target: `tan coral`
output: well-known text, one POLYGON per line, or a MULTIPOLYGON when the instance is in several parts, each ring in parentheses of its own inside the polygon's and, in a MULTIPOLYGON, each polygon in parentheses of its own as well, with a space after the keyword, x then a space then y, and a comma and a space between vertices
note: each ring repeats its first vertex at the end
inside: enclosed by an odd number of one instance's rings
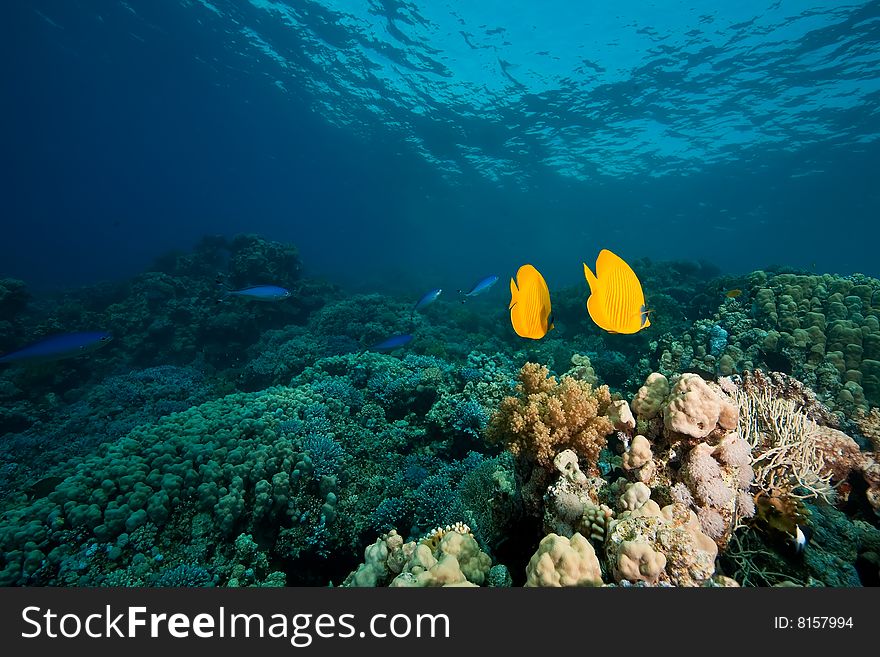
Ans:
POLYGON ((554 459, 554 465, 559 472, 571 482, 577 484, 582 484, 587 481, 587 477, 580 469, 577 456, 573 450, 568 449, 559 453, 554 459))
POLYGON ((651 499, 633 511, 625 511, 612 521, 605 544, 606 560, 617 581, 633 576, 635 566, 644 564, 651 576, 650 583, 666 583, 676 586, 702 586, 714 575, 718 547, 712 539, 703 533, 697 516, 680 502, 661 508, 651 499), (663 569, 654 579, 650 567, 661 563, 657 557, 649 561, 646 548, 633 548, 632 543, 647 545, 651 551, 663 555, 665 562, 663 569))
POLYGON ((506 397, 492 416, 487 432, 487 438, 492 442, 503 442, 514 454, 535 462, 544 469, 552 471, 555 455, 566 449, 573 449, 586 465, 587 474, 598 474, 598 456, 614 427, 607 416, 611 401, 608 386, 594 388, 587 383, 564 375, 559 381, 552 377, 547 367, 527 362, 521 370, 517 387, 518 396, 506 397))
POLYGON ((630 511, 634 511, 644 505, 650 498, 651 494, 651 490, 648 486, 641 482, 629 483, 618 501, 621 510, 630 511))
POLYGON ((715 392, 699 375, 686 373, 681 376, 671 390, 666 404, 662 410, 665 429, 676 434, 696 439, 704 439, 717 429, 730 430, 736 428, 739 415, 737 407, 719 393, 715 392))
POLYGON ((629 434, 636 428, 636 420, 628 403, 623 399, 612 402, 609 412, 609 418, 613 425, 615 431, 622 432, 629 434))
POLYGON ((653 584, 657 583, 666 566, 666 559, 665 555, 654 550, 649 544, 635 541, 625 541, 621 546, 616 564, 615 577, 632 582, 643 581, 653 584))
POLYGON ((571 450, 566 450, 556 457, 557 466, 561 475, 558 480, 547 488, 543 496, 544 532, 570 536, 579 531, 590 536, 604 528, 594 528, 592 524, 602 522, 605 506, 599 504, 599 490, 604 481, 600 477, 588 478, 581 472, 577 462, 577 458, 571 450))
POLYGON ((695 513, 678 504, 671 504, 662 509, 663 516, 667 521, 657 536, 660 548, 667 556, 667 572, 672 582, 678 586, 700 586, 712 577, 715 571, 715 560, 718 554, 718 547, 714 540, 702 532, 701 525, 695 513))
POLYGON ((530 587, 597 586, 602 585, 600 564, 593 547, 589 541, 579 533, 575 533, 571 539, 552 533, 542 539, 535 554, 531 558, 526 569, 527 580, 525 586, 530 587))
POLYGON ((474 537, 469 533, 462 534, 455 530, 447 530, 435 550, 427 541, 416 544, 399 575, 392 580, 390 587, 479 586, 485 582, 491 565, 491 556, 481 551, 474 537))
POLYGON ((657 417, 670 392, 670 387, 667 377, 660 373, 650 373, 644 385, 640 388, 632 402, 631 408, 639 420, 650 420, 657 417))
POLYGON ((399 574, 410 555, 415 548, 414 544, 404 545, 403 539, 395 530, 391 530, 365 549, 365 560, 356 570, 349 575, 342 585, 348 587, 373 587, 385 584, 389 577, 399 574))
POLYGON ((622 465, 623 469, 630 473, 633 478, 647 484, 651 482, 656 471, 656 466, 653 460, 653 454, 651 448, 651 444, 645 436, 639 434, 633 438, 622 458, 622 465))

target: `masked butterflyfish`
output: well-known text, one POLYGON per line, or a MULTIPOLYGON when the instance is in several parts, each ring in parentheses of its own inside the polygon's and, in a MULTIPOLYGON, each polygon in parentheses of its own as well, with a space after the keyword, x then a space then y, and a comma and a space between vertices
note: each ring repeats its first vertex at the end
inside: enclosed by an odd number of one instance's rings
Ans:
POLYGON ((526 338, 539 339, 545 336, 553 327, 550 317, 551 313, 551 305, 548 287, 542 275, 530 263, 519 267, 515 280, 511 278, 510 283, 511 301, 509 307, 512 325, 518 335, 526 338))
POLYGON ((584 273, 589 284, 591 293, 587 303, 587 309, 593 321, 601 328, 611 333, 633 334, 649 326, 650 322, 642 288, 637 276, 626 262, 607 249, 602 249, 597 259, 595 276, 584 263, 584 273))

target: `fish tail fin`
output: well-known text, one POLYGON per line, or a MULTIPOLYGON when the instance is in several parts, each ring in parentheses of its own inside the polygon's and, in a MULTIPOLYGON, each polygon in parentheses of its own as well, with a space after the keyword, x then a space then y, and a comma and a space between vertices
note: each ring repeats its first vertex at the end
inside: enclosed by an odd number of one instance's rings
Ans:
POLYGON ((221 274, 218 274, 215 278, 215 285, 220 295, 217 300, 217 303, 229 303, 229 300, 231 288, 225 283, 221 274))

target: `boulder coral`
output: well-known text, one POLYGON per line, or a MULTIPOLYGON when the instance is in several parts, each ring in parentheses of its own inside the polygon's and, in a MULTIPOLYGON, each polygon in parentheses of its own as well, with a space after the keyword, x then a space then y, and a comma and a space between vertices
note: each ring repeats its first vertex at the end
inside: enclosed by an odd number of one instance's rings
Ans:
POLYGON ((540 542, 537 550, 530 560, 526 568, 526 587, 595 586, 602 586, 601 566, 592 544, 578 532, 569 538, 552 533, 544 537, 540 542))
POLYGON ((663 342, 659 369, 666 374, 695 367, 721 375, 731 375, 748 370, 763 369, 792 375, 826 398, 829 406, 848 415, 880 403, 880 308, 874 304, 880 284, 876 279, 859 274, 843 277, 829 274, 810 275, 756 271, 748 276, 747 293, 738 299, 725 299, 711 320, 697 320, 689 331, 663 342), (703 336, 710 326, 717 326, 729 333, 727 344, 715 355, 703 336))
POLYGON ((669 396, 661 409, 666 430, 686 438, 700 440, 705 439, 717 429, 724 431, 733 429, 737 426, 738 414, 736 406, 710 388, 706 381, 696 374, 682 374, 670 391, 669 396))
POLYGON ((487 583, 491 566, 491 557, 481 550, 467 526, 460 523, 454 526, 436 529, 422 540, 405 542, 395 529, 382 536, 365 550, 365 561, 342 582, 345 587, 372 587, 386 585, 392 587, 480 586, 487 583))

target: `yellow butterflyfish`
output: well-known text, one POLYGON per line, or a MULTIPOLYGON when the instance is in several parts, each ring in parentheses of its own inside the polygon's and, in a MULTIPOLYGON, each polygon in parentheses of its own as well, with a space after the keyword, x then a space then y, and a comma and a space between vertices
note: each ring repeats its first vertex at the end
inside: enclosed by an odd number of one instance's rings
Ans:
POLYGON ((512 325, 517 334, 522 337, 534 339, 539 339, 545 336, 553 327, 551 316, 551 305, 548 287, 542 275, 530 263, 520 267, 516 276, 516 282, 512 277, 510 283, 511 301, 509 307, 512 325))
POLYGON ((644 295, 639 279, 627 263, 609 250, 603 248, 597 259, 595 276, 585 263, 584 272, 589 285, 591 294, 587 302, 587 309, 593 321, 601 328, 611 333, 633 334, 651 325, 647 315, 652 311, 646 309, 644 295))

